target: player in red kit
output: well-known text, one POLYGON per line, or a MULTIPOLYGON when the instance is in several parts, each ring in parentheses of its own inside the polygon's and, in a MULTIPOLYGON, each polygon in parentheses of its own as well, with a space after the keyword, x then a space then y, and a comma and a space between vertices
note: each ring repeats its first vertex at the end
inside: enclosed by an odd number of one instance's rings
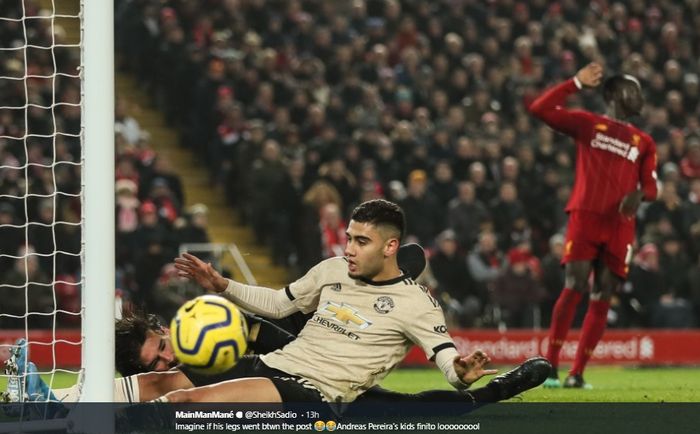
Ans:
POLYGON ((588 309, 584 319, 574 363, 563 387, 590 388, 583 380, 583 371, 605 329, 611 296, 626 278, 635 235, 635 214, 642 200, 654 201, 658 194, 656 170, 656 146, 652 138, 624 120, 640 113, 644 103, 640 84, 634 77, 626 75, 610 77, 603 85, 603 95, 609 109, 606 116, 580 110, 571 110, 564 107, 567 97, 586 87, 598 87, 602 81, 603 69, 599 63, 591 63, 577 72, 576 76, 547 90, 530 105, 529 111, 554 129, 574 138, 577 148, 575 185, 565 211, 569 214, 564 255, 562 261, 565 266, 565 286, 553 309, 547 357, 554 367, 544 387, 561 387, 558 376, 559 353, 573 320, 576 308, 584 292, 589 289, 589 275, 594 276, 588 309))

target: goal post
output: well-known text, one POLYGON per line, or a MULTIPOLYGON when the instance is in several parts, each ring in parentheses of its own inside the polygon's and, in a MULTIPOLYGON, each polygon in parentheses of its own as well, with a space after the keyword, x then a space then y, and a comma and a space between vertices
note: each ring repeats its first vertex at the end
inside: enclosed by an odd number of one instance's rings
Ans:
MULTIPOLYGON (((115 374, 114 343, 115 293, 115 178, 114 111, 115 107, 114 52, 114 0, 0 0, 0 25, 4 28, 0 47, 0 393, 17 372, 3 367, 17 338, 24 338, 32 352, 21 370, 29 369, 29 361, 37 360, 38 368, 50 389, 56 389, 56 373, 75 375, 79 365, 80 402, 113 402, 115 374)), ((105 432, 105 425, 99 428, 85 427, 87 432, 105 432)), ((0 417, 0 433, 6 420, 0 417)))
POLYGON ((115 283, 115 228, 114 109, 115 105, 114 64, 114 9, 113 0, 81 0, 81 36, 83 123, 83 177, 84 199, 83 226, 83 267, 84 282, 82 294, 83 312, 83 332, 82 363, 84 379, 81 402, 111 402, 113 398, 115 368, 114 351, 115 283))

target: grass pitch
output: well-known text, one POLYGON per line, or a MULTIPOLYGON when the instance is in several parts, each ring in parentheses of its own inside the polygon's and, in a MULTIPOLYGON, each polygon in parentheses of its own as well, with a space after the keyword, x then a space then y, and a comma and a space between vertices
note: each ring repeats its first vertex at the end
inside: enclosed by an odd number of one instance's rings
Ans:
MULTIPOLYGON (((593 386, 593 390, 565 389, 546 389, 539 387, 514 398, 510 401, 527 402, 646 402, 650 403, 669 402, 700 402, 700 368, 630 368, 615 366, 592 366, 586 370, 585 379, 593 386)), ((448 390, 452 388, 437 369, 398 369, 387 377, 382 384, 384 388, 401 392, 412 393, 433 389, 443 389, 448 390)), ((52 388, 68 387, 76 383, 76 375, 59 372, 54 376, 52 388)), ((0 375, 0 390, 5 390, 6 378, 0 375)), ((478 387, 486 383, 489 379, 482 379, 471 387, 478 387)), ((41 375, 48 384, 51 380, 51 375, 41 375)), ((503 366, 499 371, 506 372, 511 367, 503 366)), ((567 374, 563 368, 560 373, 562 379, 567 374)))
MULTIPOLYGON (((593 366, 586 369, 584 379, 594 387, 590 390, 572 389, 546 389, 539 387, 512 399, 511 401, 534 402, 644 402, 652 403, 665 402, 700 402, 700 368, 628 368, 617 366, 593 366)), ((407 393, 433 389, 447 389, 451 388, 438 370, 428 369, 401 369, 390 374, 381 385, 389 389, 407 393)), ((484 384, 489 380, 483 379, 471 387, 473 388, 484 384)), ((566 375, 566 369, 560 369, 561 381, 566 375)), ((501 367, 500 372, 506 372, 511 367, 501 367)))

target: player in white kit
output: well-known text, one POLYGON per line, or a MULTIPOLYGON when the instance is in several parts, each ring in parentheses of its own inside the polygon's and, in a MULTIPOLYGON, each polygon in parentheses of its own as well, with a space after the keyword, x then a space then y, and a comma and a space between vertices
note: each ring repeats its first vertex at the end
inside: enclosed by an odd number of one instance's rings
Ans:
POLYGON ((250 377, 221 382, 221 377, 190 377, 195 386, 209 386, 171 392, 158 399, 166 402, 351 402, 385 377, 403 358, 413 344, 418 344, 437 365, 462 399, 473 402, 493 402, 508 398, 541 384, 549 372, 550 364, 543 358, 530 359, 512 371, 496 377, 485 387, 471 391, 466 390, 475 380, 497 372, 484 367, 491 361, 481 350, 467 356, 459 355, 451 338, 447 333, 441 308, 424 287, 418 285, 398 267, 396 257, 404 228, 404 212, 394 203, 381 199, 364 202, 354 210, 347 231, 348 239, 344 257, 331 258, 318 264, 304 276, 281 291, 245 285, 222 277, 212 267, 188 253, 175 260, 182 276, 192 279, 211 292, 224 293, 245 310, 270 318, 282 318, 295 312, 314 313, 297 338, 279 350, 260 356, 247 356, 239 361, 238 376, 250 377))

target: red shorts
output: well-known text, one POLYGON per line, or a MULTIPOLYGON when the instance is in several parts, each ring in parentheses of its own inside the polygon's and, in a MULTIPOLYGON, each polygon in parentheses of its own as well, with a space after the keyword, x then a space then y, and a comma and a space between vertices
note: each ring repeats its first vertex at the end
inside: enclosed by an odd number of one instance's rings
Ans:
POLYGON ((627 275, 629 266, 632 256, 632 247, 635 240, 635 219, 628 219, 620 214, 610 216, 584 211, 572 211, 569 215, 564 253, 562 264, 574 261, 591 261, 595 259, 600 259, 608 266, 613 273, 625 279, 627 275))

